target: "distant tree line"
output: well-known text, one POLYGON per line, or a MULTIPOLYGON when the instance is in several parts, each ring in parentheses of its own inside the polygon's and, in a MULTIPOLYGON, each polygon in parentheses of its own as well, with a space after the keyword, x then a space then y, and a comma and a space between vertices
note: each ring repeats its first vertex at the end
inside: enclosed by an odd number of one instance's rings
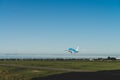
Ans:
POLYGON ((79 61, 79 60, 82 61, 80 60, 87 61, 99 61, 110 60, 114 61, 112 60, 118 60, 114 57, 107 56, 109 57, 105 58, 79 58, 81 59, 71 58, 67 59, 61 58, 52 58, 48 59, 50 58, 42 59, 36 58, 38 59, 34 58, 27 58, 23 59, 17 58, 19 59, 15 58, 17 59, 9 59, 11 58, 7 59, 0 59, 2 61, 10 60, 15 61, 27 61, 25 60, 32 61, 39 61, 37 60, 44 61, 44 60, 51 61, 67 61, 71 60, 76 61, 74 60, 79 61))
POLYGON ((118 60, 114 57, 107 56, 109 57, 106 59, 111 60, 118 60))

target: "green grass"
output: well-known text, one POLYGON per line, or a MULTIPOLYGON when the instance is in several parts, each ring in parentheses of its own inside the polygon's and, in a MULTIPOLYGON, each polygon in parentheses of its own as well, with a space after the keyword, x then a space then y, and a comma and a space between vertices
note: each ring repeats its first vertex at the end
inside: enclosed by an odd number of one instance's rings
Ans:
MULTIPOLYGON (((38 61, 40 60, 36 61, 13 61, 7 60, 9 61, 0 61, 0 64, 13 64, 17 65, 32 66, 43 67, 58 68, 72 69, 81 70, 95 71, 108 70, 120 70, 120 62, 118 61, 93 61, 95 62, 89 61, 67 61, 69 60, 65 61, 38 61)), ((64 73, 65 71, 46 70, 36 69, 29 69, 17 67, 10 67, 0 66, 0 80, 30 80, 31 78, 38 77, 44 77, 50 75, 64 73)))
POLYGON ((0 64, 12 64, 21 65, 32 66, 45 67, 60 68, 72 69, 87 70, 93 70, 91 71, 95 70, 93 71, 106 70, 111 70, 120 69, 120 62, 118 61, 102 61, 104 62, 100 61, 96 61, 92 62, 88 61, 0 61, 0 64))

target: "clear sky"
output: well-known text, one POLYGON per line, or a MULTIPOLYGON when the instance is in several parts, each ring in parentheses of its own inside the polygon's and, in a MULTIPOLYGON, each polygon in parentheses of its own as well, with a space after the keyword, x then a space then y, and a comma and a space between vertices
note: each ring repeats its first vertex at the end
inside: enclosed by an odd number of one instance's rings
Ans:
POLYGON ((3 53, 57 53, 64 53, 64 50, 70 47, 76 48, 78 44, 80 47, 80 52, 83 53, 98 53, 96 54, 105 53, 120 53, 120 1, 118 0, 0 0, 0 52, 3 53))

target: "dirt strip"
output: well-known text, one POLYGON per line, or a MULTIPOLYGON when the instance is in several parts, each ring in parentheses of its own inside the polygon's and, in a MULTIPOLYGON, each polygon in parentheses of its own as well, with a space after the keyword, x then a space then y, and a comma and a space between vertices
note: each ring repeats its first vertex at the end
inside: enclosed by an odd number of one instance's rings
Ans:
POLYGON ((63 71, 74 72, 94 72, 96 71, 83 70, 70 69, 62 68, 55 68, 47 67, 33 66, 28 66, 22 65, 8 64, 0 64, 0 66, 13 67, 25 68, 34 69, 38 69, 51 70, 63 71))

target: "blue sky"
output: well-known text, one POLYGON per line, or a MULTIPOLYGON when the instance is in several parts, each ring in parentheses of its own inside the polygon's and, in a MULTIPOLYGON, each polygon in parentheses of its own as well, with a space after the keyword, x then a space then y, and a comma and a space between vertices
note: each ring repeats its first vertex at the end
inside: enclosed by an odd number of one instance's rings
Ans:
POLYGON ((96 54, 105 53, 107 54, 112 53, 120 53, 120 36, 119 38, 120 32, 120 1, 118 0, 0 0, 0 52, 3 53, 57 53, 64 53, 65 48, 73 47, 75 48, 78 44, 80 47, 80 53, 98 53, 96 54))

